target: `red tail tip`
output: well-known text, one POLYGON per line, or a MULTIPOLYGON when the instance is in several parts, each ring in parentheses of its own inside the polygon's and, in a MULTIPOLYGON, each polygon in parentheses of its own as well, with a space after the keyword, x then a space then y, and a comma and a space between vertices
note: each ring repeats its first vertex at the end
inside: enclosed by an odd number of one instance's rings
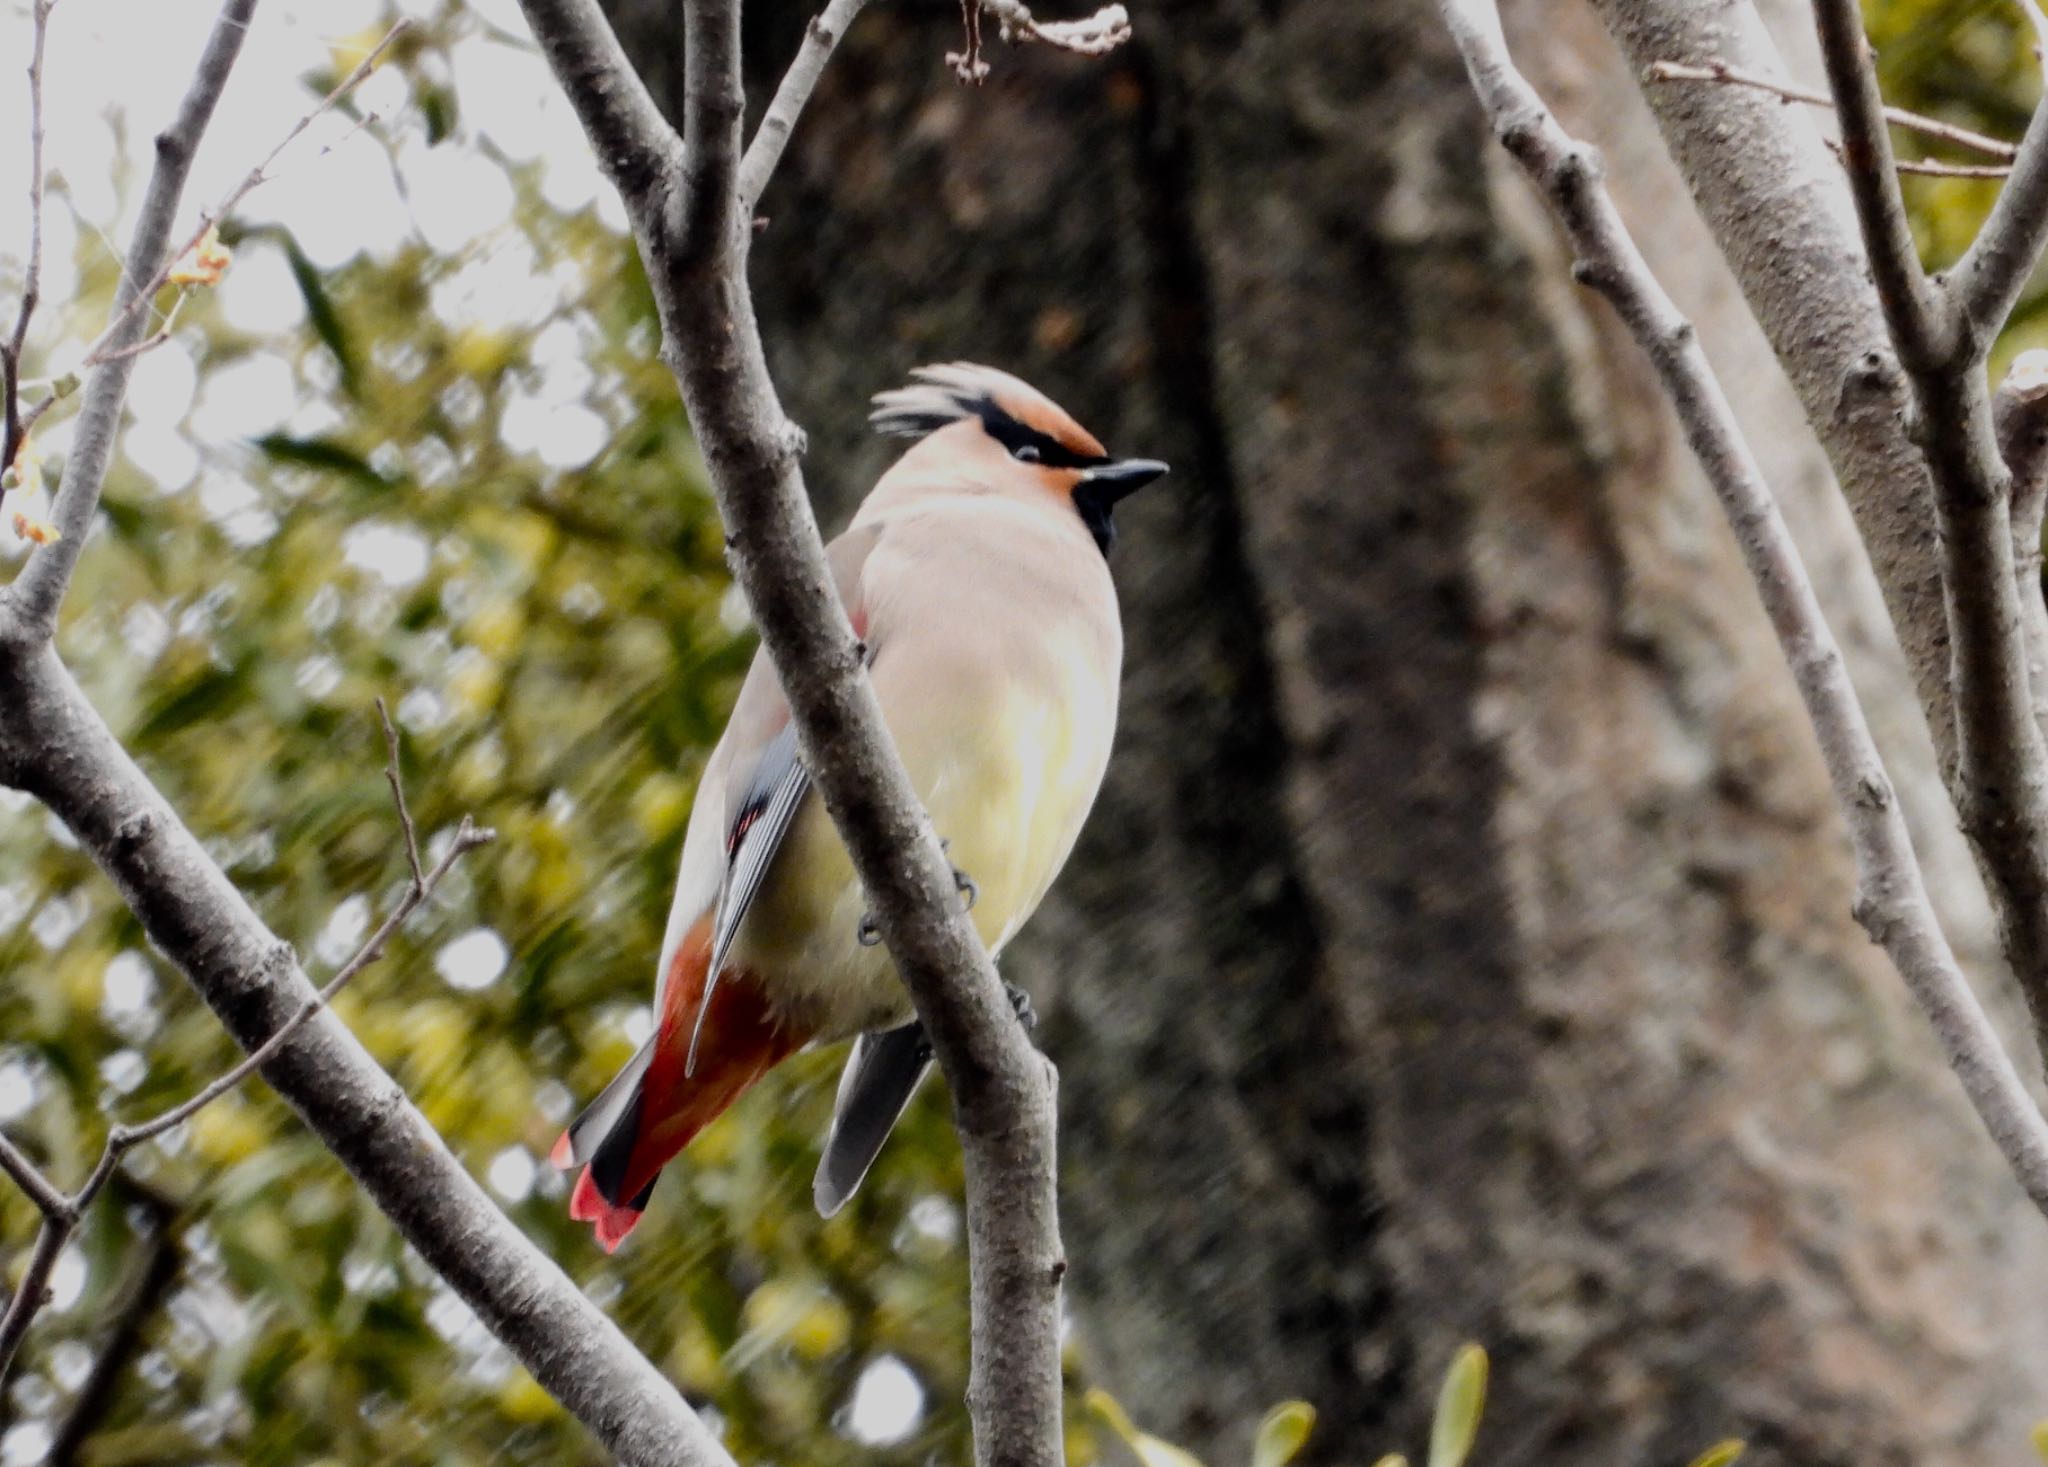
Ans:
POLYGON ((642 1217, 641 1211, 607 1203, 598 1191, 587 1167, 578 1180, 571 1197, 569 1213, 572 1220, 593 1222, 596 1241, 607 1254, 613 1253, 642 1217))
POLYGON ((549 1154, 549 1163, 558 1170, 566 1171, 572 1168, 574 1164, 572 1141, 569 1133, 565 1131, 554 1144, 549 1154))

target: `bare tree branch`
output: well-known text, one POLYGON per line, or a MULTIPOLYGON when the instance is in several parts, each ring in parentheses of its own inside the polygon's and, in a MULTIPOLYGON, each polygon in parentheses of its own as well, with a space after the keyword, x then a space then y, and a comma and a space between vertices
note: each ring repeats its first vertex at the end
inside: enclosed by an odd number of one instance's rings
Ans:
POLYGON ((1963 1088, 2031 1201, 2048 1217, 2048 1127, 1958 966, 1939 925, 1899 806, 1803 563, 1691 327, 1650 272, 1602 186, 1594 152, 1570 138, 1511 63, 1493 0, 1438 0, 1496 134, 1540 187, 1579 255, 1575 276, 1607 297, 1656 369, 1691 446, 1723 506, 1803 699, 1853 842, 1859 870, 1856 918, 1884 948, 1924 1011, 1963 1088))
MULTIPOLYGON (((1982 343, 1959 294, 1933 286, 1923 274, 1905 218, 1857 0, 1817 0, 1816 13, 1824 63, 1839 109, 1845 165, 1887 328, 1913 399, 1912 436, 1924 452, 1932 482, 1936 540, 1950 647, 1956 769, 1950 790, 1994 897, 2005 952, 2030 1008, 2038 1047, 2048 1056, 2048 744, 2033 709, 2008 503, 2010 477, 1998 450, 1982 369, 1982 343)), ((2009 193, 2020 187, 2025 169, 2048 166, 2048 141, 2022 153, 2009 193)))
MULTIPOLYGON (((74 1194, 61 1194, 0 1137, 0 1162, 45 1213, 45 1229, 56 1228, 60 1247, 130 1150, 175 1128, 239 1085, 271 1059, 362 970, 382 957, 389 939, 432 893, 449 870, 467 853, 495 839, 495 833, 463 819, 440 862, 422 876, 414 826, 406 805, 399 773, 399 745, 381 699, 377 705, 388 749, 386 775, 392 789, 413 880, 377 929, 330 981, 245 1057, 190 1098, 141 1123, 112 1125, 92 1173, 74 1194)), ((25 1288, 14 1302, 31 1317, 39 1306, 25 1288)), ((4 1380, 11 1350, 0 1345, 0 1380, 4 1380)))
MULTIPOLYGON (((1927 457, 1905 432, 1906 390, 1875 293, 1855 264, 1864 252, 1842 169, 1806 111, 1744 86, 1646 85, 1643 93, 1666 144, 1755 319, 1766 336, 1830 462, 1872 567, 1931 736, 1942 784, 1953 802, 1959 784, 1947 608, 1933 548, 1937 532, 1927 457)), ((1776 77, 1793 74, 1750 0, 1709 7, 1686 0, 1591 0, 1622 55, 1641 72, 1664 60, 1776 77)), ((1884 677, 1882 649, 1862 647, 1855 653, 1863 675, 1884 677)), ((1923 818, 1945 824, 1948 810, 1927 809, 1923 818)))
MULTIPOLYGON (((1747 87, 1784 100, 1833 110, 1835 103, 1828 94, 1738 69, 1717 61, 1698 66, 1662 59, 1645 68, 1643 80, 1653 83, 1688 82, 1747 87)), ((2018 155, 2017 145, 1976 131, 1887 104, 1882 113, 1889 124, 2010 163, 2018 155)), ((1903 171, 1918 165, 1900 162, 1897 166, 1903 171)))
POLYGON ((123 1377, 141 1349, 147 1325, 161 1307, 181 1269, 182 1253, 176 1231, 176 1208, 169 1198, 132 1180, 126 1185, 146 1219, 139 1260, 134 1264, 112 1309, 112 1326, 98 1348, 88 1375, 78 1388, 42 1459, 43 1467, 70 1467, 79 1461, 86 1443, 107 1415, 123 1377))
POLYGON ((1894 169, 1899 175, 1968 179, 2000 179, 2010 177, 2012 170, 2010 165, 1996 164, 1985 165, 1952 163, 1938 160, 1922 159, 1894 159, 1894 169))
POLYGON ((824 11, 809 22, 799 50, 756 129, 741 163, 738 186, 741 212, 751 218, 817 82, 838 43, 870 0, 831 0, 824 11))
MULTIPOLYGON (((790 704, 807 764, 843 839, 953 1092, 966 1170, 973 1320, 970 1404, 979 1464, 1052 1467, 1063 1460, 1057 1305, 1064 1268, 1056 1220, 1053 1071, 1017 1022, 997 975, 958 902, 948 862, 894 752, 845 614, 835 595, 799 467, 803 436, 785 417, 768 373, 745 274, 751 217, 739 200, 741 104, 737 0, 686 0, 685 139, 672 187, 650 186, 626 197, 663 321, 665 348, 712 476, 735 568, 790 704)), ((528 21, 610 172, 675 155, 674 137, 654 122, 623 138, 613 100, 638 84, 588 63, 600 54, 627 68, 593 0, 521 0, 528 21)))
POLYGON ((119 1153, 171 1130, 241 1083, 278 1053, 297 1031, 318 1014, 364 969, 382 958, 389 939, 431 895, 454 864, 467 853, 495 839, 495 831, 475 826, 464 816, 440 861, 422 876, 418 848, 397 775, 397 744, 387 719, 385 732, 393 739, 389 775, 403 828, 408 859, 414 874, 406 892, 367 941, 322 988, 254 1050, 188 1100, 141 1124, 114 1127, 106 1145, 119 1153))
POLYGON ((375 704, 384 736, 387 753, 386 775, 400 823, 412 879, 412 893, 423 898, 429 885, 423 872, 416 828, 405 798, 402 777, 400 740, 383 698, 379 697, 375 704))
MULTIPOLYGON (((65 538, 35 557, 0 600, 0 780, 34 796, 61 820, 114 883, 158 949, 179 967, 280 1094, 289 1101, 425 1261, 551 1394, 623 1462, 666 1467, 731 1463, 673 1387, 485 1195, 395 1083, 318 1001, 292 950, 269 931, 108 730, 50 646, 57 610, 91 520, 118 423, 132 345, 143 336, 142 287, 176 261, 165 245, 191 158, 238 51, 255 0, 225 0, 173 125, 158 137, 157 155, 104 350, 119 354, 94 371, 57 510, 65 538)), ((21 1288, 0 1319, 0 1362, 9 1361, 46 1294, 51 1271, 83 1204, 104 1186, 123 1147, 110 1144, 80 1189, 48 1209, 21 1288)), ((109 1136, 131 1146, 159 1129, 148 1123, 109 1136)))
POLYGON ((2014 571, 2027 659, 2033 710, 2037 724, 2048 730, 2048 603, 2044 603, 2042 541, 2044 509, 2048 509, 2048 352, 2036 350, 2019 354, 1993 399, 1993 414, 1999 449, 2012 478, 2010 513, 2014 571))
MULTIPOLYGON (((0 394, 4 394, 4 403, 0 403, 0 471, 13 466, 23 438, 19 398, 21 363, 28 329, 39 300, 44 192, 44 153, 43 74, 48 22, 55 0, 34 0, 31 55, 27 73, 30 113, 29 249, 24 272, 22 293, 12 334, 0 352, 0 394)), ((0 498, 4 498, 6 483, 0 479, 0 498)))
MULTIPOLYGON (((731 1462, 674 1388, 554 1264, 494 1205, 396 1084, 329 1011, 314 1013, 261 1067, 265 1080, 292 1105, 427 1263, 531 1373, 621 1461, 653 1467, 700 1467, 731 1462)), ((245 1050, 257 1050, 315 996, 292 950, 271 933, 117 742, 47 643, 0 643, 0 686, 8 691, 0 724, 0 781, 35 796, 59 818, 116 886, 158 949, 177 964, 245 1050)))
MULTIPOLYGON (((182 288, 156 331, 138 340, 128 328, 129 320, 148 313, 146 309, 166 285, 192 283, 180 274, 190 260, 217 247, 216 228, 250 192, 273 176, 269 170, 283 151, 317 119, 330 111, 365 79, 391 44, 413 24, 402 17, 345 77, 320 102, 303 114, 272 149, 221 201, 200 215, 199 223, 183 247, 167 253, 143 287, 118 301, 107 326, 86 350, 74 371, 85 372, 147 353, 169 340, 188 291, 182 288)), ((18 429, 23 439, 54 404, 68 394, 63 388, 54 388, 23 414, 18 429)), ((226 264, 224 251, 201 283, 212 284, 226 264)))
POLYGON ((1926 281, 1897 184, 1884 107, 1871 66, 1859 8, 1854 0, 1816 0, 1815 10, 1824 61, 1841 126, 1840 150, 1867 251, 1872 275, 1892 335, 1909 372, 1945 368, 1956 352, 1943 302, 1926 281))
POLYGON ((669 186, 682 147, 626 56, 595 0, 520 0, 531 30, 580 120, 603 172, 631 207, 650 208, 649 191, 669 186))
MULTIPOLYGON (((54 631, 57 611, 98 504, 100 489, 111 458, 133 360, 124 354, 96 368, 88 385, 53 515, 59 538, 39 548, 0 600, 0 638, 23 633, 48 638, 54 631)), ((107 345, 117 351, 142 339, 145 315, 134 304, 142 297, 141 282, 154 280, 165 258, 168 237, 191 162, 241 48, 257 0, 224 0, 172 125, 156 138, 156 158, 116 297, 107 345)))
MULTIPOLYGON (((250 192, 271 179, 270 168, 289 145, 365 80, 385 52, 413 24, 409 18, 400 18, 344 78, 313 107, 301 115, 276 144, 219 202, 203 213, 183 248, 168 254, 146 286, 131 299, 125 309, 129 314, 138 310, 169 282, 180 263, 193 255, 250 192)), ((103 344, 119 321, 119 316, 88 351, 81 367, 90 368, 113 358, 113 349, 103 344)), ((145 343, 129 350, 147 349, 145 343)))
POLYGON ((76 1217, 68 1215, 68 1198, 65 1209, 57 1213, 45 1212, 20 1283, 0 1317, 0 1385, 5 1383, 20 1345, 36 1315, 50 1299, 50 1282, 58 1259, 76 1224, 76 1217))
POLYGON ((42 1212, 62 1211, 66 1203, 65 1195, 15 1146, 0 1133, 0 1171, 4 1171, 42 1212))

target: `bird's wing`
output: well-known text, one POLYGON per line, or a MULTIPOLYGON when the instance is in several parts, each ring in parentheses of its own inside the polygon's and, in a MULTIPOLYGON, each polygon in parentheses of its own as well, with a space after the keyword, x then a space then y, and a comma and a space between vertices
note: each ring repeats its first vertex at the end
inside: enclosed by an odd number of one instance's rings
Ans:
POLYGON ((835 1113, 814 1180, 814 1203, 821 1218, 834 1215, 858 1188, 930 1066, 932 1053, 920 1023, 915 1020, 891 1030, 861 1034, 854 1042, 835 1103, 835 1113))
POLYGON ((760 756, 727 837, 727 865, 714 910, 712 943, 703 997, 693 1024, 684 1075, 694 1074, 698 1041, 710 1001, 739 928, 776 857, 811 783, 800 759, 794 723, 787 721, 760 756))
MULTIPOLYGON (((727 801, 723 829, 723 865, 713 906, 712 943, 704 991, 693 1020, 684 1074, 694 1073, 698 1038, 711 998, 742 923, 759 892, 810 789, 810 778, 801 761, 794 724, 765 652, 757 653, 717 756, 726 755, 721 771, 729 776, 745 769, 744 783, 726 783, 738 796, 727 801)), ((863 567, 881 532, 877 525, 851 529, 826 548, 837 591, 857 631, 866 631, 859 586, 863 567)), ((686 839, 685 874, 689 873, 691 851, 686 839)))

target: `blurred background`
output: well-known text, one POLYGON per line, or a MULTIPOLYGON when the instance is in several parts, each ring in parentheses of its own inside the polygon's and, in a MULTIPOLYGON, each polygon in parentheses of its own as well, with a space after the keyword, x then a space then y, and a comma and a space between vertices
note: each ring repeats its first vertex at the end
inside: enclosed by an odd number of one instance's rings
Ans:
MULTIPOLYGON (((1128 507, 1115 567, 1128 615, 1126 705, 1109 784, 1072 867, 1006 967, 1037 996, 1041 1043, 1060 1065, 1073 1463, 1133 1460, 1080 1394, 1094 1388, 1213 1467, 1243 1463, 1262 1411, 1299 1396, 1321 1415, 1303 1461, 1345 1465, 1421 1448, 1438 1377, 1463 1339, 1493 1352, 1483 1462, 1677 1463, 1734 1434, 1760 1463, 2018 1462, 2048 1403, 2048 1244, 1849 906, 1851 866, 1804 720, 1726 532, 1628 343, 1572 285, 1548 221, 1486 136, 1427 0, 1136 3, 1136 40, 1105 62, 994 45, 987 86, 956 84, 957 4, 898 0, 865 13, 831 66, 767 197, 753 275, 779 385, 812 444, 805 471, 832 529, 894 452, 864 432, 865 400, 923 362, 971 357, 1029 377, 1120 451, 1172 460, 1174 478, 1128 507)), ((547 1145, 647 1031, 652 969, 693 784, 753 646, 623 218, 509 0, 269 0, 202 153, 183 217, 222 195, 403 13, 418 23, 344 109, 311 129, 225 231, 235 263, 137 367, 128 426, 61 646, 127 746, 316 976, 347 961, 404 876, 372 700, 392 703, 423 831, 472 815, 500 831, 336 1007, 502 1202, 755 1463, 965 1463, 966 1279, 956 1142, 934 1083, 845 1213, 821 1224, 808 1189, 840 1055, 800 1057, 703 1135, 614 1259, 568 1221, 547 1145)), ((422 1266, 280 1102, 253 1083, 134 1161, 71 1250, 0 1413, 0 1463, 595 1463, 603 1457, 422 1266)), ((1512 0, 1510 40, 1567 123, 1605 148, 1619 200, 1718 363, 1803 543, 1898 776, 1945 916, 1994 1006, 2013 1006, 1888 628, 1828 473, 1590 7, 1512 0)), ((0 793, 0 1124, 74 1184, 107 1124, 171 1105, 232 1063, 232 1046, 57 823, 0 793)), ((201 0, 62 0, 50 31, 44 296, 28 370, 58 377, 103 321, 148 159, 212 13, 201 0)), ((1992 0, 1875 0, 1868 13, 1891 100, 2017 138, 2039 89, 2024 15, 1992 0)), ((26 4, 1 14, 0 200, 26 197, 26 4)), ((1930 260, 1959 254, 1997 185, 1921 178, 1907 188, 1930 260)), ((676 101, 681 20, 667 0, 611 0, 619 28, 666 105, 676 101)), ((757 103, 794 50, 809 7, 754 5, 747 28, 757 103)), ((36 1218, 0 1188, 0 1268, 20 1268, 36 1218)), ((1796 72, 1815 79, 1802 5, 1764 6, 1796 72)), ((11 318, 27 230, 7 207, 0 294, 11 318)), ((36 436, 54 477, 69 441, 65 406, 36 436)), ((2036 299, 2000 350, 2048 344, 2036 299)))

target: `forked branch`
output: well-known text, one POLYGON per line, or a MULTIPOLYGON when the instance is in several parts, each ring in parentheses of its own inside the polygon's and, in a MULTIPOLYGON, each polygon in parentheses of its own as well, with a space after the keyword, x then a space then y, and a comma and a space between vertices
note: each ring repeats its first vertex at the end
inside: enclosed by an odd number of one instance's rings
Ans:
POLYGON ((238 1086, 268 1062, 359 973, 382 957, 390 938, 430 896, 453 866, 471 851, 495 839, 494 832, 477 827, 465 816, 440 860, 423 872, 415 829, 405 801, 400 774, 398 739, 381 699, 377 706, 387 745, 386 775, 393 794, 412 880, 376 930, 326 984, 264 1042, 191 1097, 142 1122, 112 1124, 96 1164, 76 1191, 65 1195, 16 1148, 0 1136, 0 1166, 20 1185, 44 1216, 27 1275, 0 1319, 0 1384, 4 1384, 10 1365, 31 1322, 47 1299, 48 1272, 86 1212, 131 1150, 174 1129, 238 1086))
POLYGON ((1982 364, 1990 336, 2002 324, 2010 299, 1987 316, 1989 295, 2018 289, 2002 277, 2016 250, 2034 259, 2048 215, 2048 113, 2037 111, 2008 183, 1972 250, 1945 286, 1928 280, 1920 266, 1893 166, 1882 107, 1857 0, 1815 0, 1822 55, 1840 119, 1844 165, 1891 342, 1911 397, 1910 433, 1923 452, 1930 477, 1950 663, 1956 766, 1949 788, 1991 892, 2008 960, 2029 1005, 2038 1045, 2048 1055, 2048 743, 2034 714, 2008 504, 2011 480, 1997 445, 1982 364))

